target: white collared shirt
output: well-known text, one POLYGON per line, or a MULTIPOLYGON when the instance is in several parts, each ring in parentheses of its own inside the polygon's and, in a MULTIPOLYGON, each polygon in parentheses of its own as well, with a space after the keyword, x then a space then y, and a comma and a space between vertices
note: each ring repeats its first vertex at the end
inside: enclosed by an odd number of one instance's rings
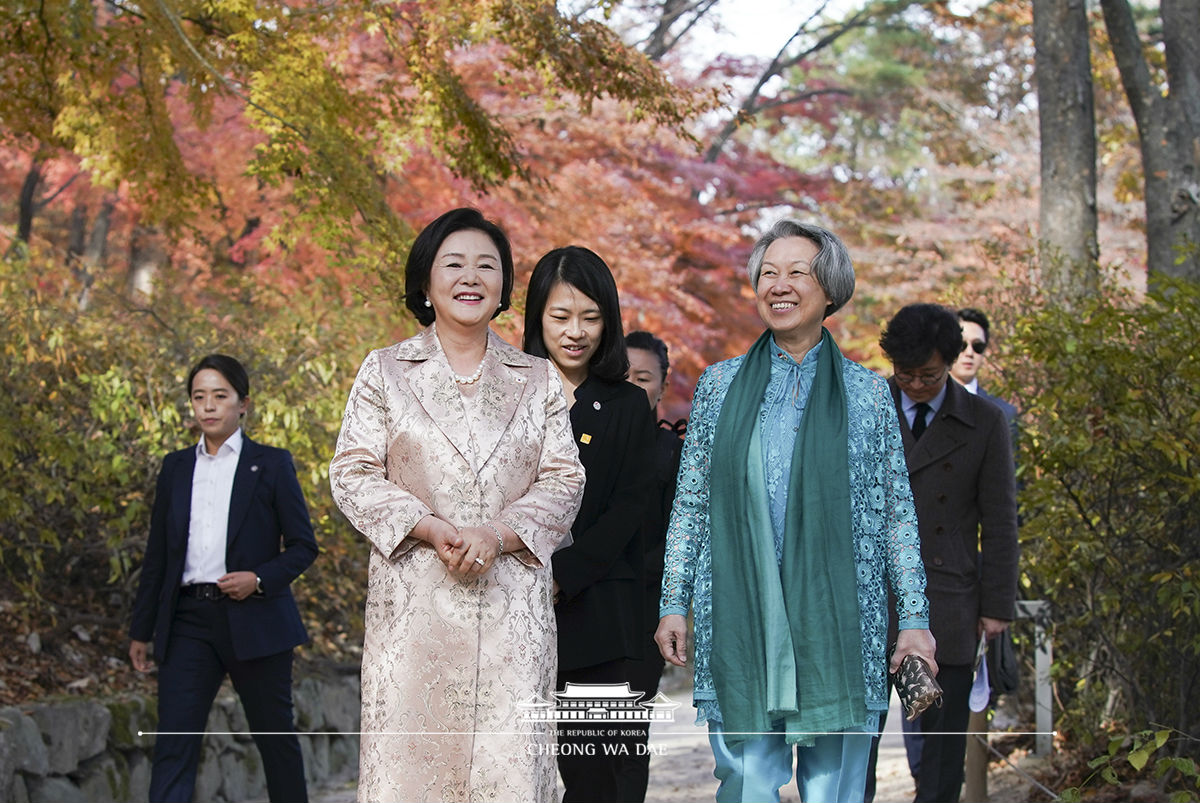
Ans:
POLYGON ((973 395, 978 395, 978 378, 976 377, 968 383, 964 384, 960 383, 967 391, 973 395))
POLYGON ((203 435, 196 448, 197 456, 193 477, 187 549, 182 580, 183 585, 195 583, 214 583, 227 572, 225 563, 230 503, 235 474, 243 443, 242 431, 239 427, 219 448, 216 455, 207 454, 203 435))
MULTIPOLYGON (((909 398, 908 395, 901 389, 902 409, 911 430, 915 422, 916 412, 916 407, 918 403, 909 398)), ((933 421, 938 411, 944 402, 947 390, 947 386, 944 385, 938 395, 928 402, 930 410, 926 418, 927 425, 933 421)), ((952 380, 948 379, 947 383, 952 380)))

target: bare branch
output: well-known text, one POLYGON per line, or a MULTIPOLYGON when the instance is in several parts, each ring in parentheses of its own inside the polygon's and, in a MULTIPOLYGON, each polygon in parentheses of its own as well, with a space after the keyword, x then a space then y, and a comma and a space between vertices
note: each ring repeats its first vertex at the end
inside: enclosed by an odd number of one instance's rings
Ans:
MULTIPOLYGON (((761 97, 764 86, 773 79, 780 76, 788 69, 801 63, 830 46, 847 33, 866 26, 876 14, 894 7, 898 8, 909 3, 882 3, 865 7, 837 23, 808 30, 823 14, 830 4, 827 0, 819 5, 797 28, 759 76, 754 86, 744 99, 735 115, 722 127, 706 151, 704 160, 709 163, 715 162, 727 142, 740 127, 750 121, 762 110, 785 105, 777 99, 763 101, 761 97), (789 51, 797 40, 817 32, 822 32, 812 44, 797 53, 789 55, 789 51)), ((851 94, 849 90, 840 90, 842 94, 851 94)), ((839 90, 823 90, 827 93, 839 90)))
POLYGON ((83 174, 77 171, 56 190, 52 194, 43 197, 36 202, 35 209, 40 210, 50 203, 59 195, 68 188, 69 188, 73 182, 83 174))

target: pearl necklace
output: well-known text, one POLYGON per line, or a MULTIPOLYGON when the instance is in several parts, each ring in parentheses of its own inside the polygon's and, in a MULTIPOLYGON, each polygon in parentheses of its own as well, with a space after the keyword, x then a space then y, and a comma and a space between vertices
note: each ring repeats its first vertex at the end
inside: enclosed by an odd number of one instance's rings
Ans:
POLYGON ((482 374, 483 368, 483 361, 482 359, 473 374, 465 377, 454 374, 453 375, 454 382, 460 385, 468 385, 473 384, 479 380, 482 374))

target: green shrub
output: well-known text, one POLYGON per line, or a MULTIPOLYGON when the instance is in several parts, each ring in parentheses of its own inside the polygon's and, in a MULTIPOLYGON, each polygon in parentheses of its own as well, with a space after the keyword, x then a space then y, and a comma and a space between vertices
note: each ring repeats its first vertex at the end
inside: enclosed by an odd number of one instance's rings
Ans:
POLYGON ((1071 744, 1107 745, 1114 735, 1165 729, 1180 735, 1170 743, 1175 755, 1196 755, 1200 728, 1200 355, 1200 285, 1165 281, 1141 298, 1123 288, 1067 306, 1041 304, 1025 310, 1009 340, 1008 391, 1023 409, 1020 462, 1024 596, 1048 599, 1053 605, 1056 692, 1063 708, 1057 729, 1071 744))
POLYGON ((286 298, 268 286, 245 282, 199 298, 163 292, 152 303, 130 304, 121 293, 102 285, 93 288, 88 309, 80 309, 73 279, 67 270, 34 256, 0 263, 0 341, 5 360, 0 377, 0 462, 5 468, 0 490, 0 564, 19 613, 32 623, 80 609, 126 620, 146 537, 156 475, 164 453, 196 443, 199 436, 191 421, 185 383, 190 364, 207 352, 222 351, 242 359, 251 375, 251 406, 245 426, 250 437, 292 450, 322 555, 294 587, 315 645, 326 654, 352 655, 360 645, 368 545, 334 508, 328 485, 328 469, 349 388, 365 352, 405 334, 386 321, 391 305, 356 303, 339 286, 314 286, 286 298))

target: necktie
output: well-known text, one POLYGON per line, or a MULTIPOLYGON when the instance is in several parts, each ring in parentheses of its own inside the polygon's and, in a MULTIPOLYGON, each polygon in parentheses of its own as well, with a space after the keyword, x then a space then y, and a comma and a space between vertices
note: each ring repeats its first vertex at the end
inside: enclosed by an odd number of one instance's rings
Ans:
POLYGON ((915 415, 912 429, 912 433, 915 439, 919 439, 925 431, 927 427, 926 418, 931 409, 927 403, 921 402, 916 405, 915 410, 915 415))

